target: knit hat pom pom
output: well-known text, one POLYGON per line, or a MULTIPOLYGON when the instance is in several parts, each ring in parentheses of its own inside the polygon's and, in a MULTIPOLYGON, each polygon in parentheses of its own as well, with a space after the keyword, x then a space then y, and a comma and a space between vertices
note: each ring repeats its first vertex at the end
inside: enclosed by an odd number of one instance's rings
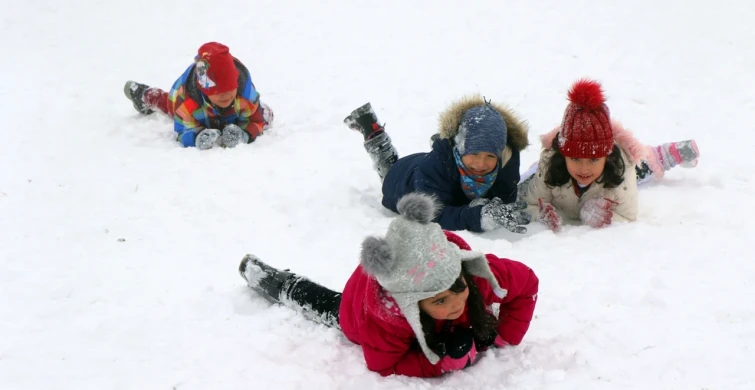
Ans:
POLYGON ((568 93, 568 100, 579 108, 594 110, 601 108, 605 102, 602 87, 597 81, 586 79, 581 79, 574 84, 568 93))
POLYGON ((389 276, 392 272, 396 265, 395 255, 385 239, 369 236, 362 242, 361 259, 361 264, 365 272, 373 276, 389 276))
POLYGON ((436 199, 432 196, 425 194, 415 192, 404 195, 397 203, 397 211, 406 218, 410 220, 425 224, 431 222, 435 217, 439 211, 440 207, 436 199))

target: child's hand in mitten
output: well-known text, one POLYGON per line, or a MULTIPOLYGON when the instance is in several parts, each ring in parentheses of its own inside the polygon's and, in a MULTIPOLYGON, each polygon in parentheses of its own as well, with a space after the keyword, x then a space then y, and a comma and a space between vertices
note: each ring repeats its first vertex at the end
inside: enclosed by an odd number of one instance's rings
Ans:
POLYGON ((486 337, 487 338, 482 339, 475 337, 475 345, 478 351, 483 351, 492 346, 496 347, 501 348, 509 344, 496 332, 492 332, 491 334, 486 337))
POLYGON ((202 150, 206 150, 211 148, 215 145, 216 141, 220 135, 220 131, 216 129, 208 128, 209 129, 204 129, 198 132, 195 140, 195 144, 196 148, 202 150))
POLYGON ((619 203, 606 198, 594 198, 586 201, 580 211, 580 217, 583 223, 595 228, 600 228, 611 224, 613 213, 611 209, 613 205, 617 205, 619 203))
POLYGON ((531 220, 531 216, 525 210, 527 206, 526 202, 522 201, 517 201, 510 204, 504 204, 500 198, 494 198, 482 207, 481 212, 481 225, 485 231, 502 226, 515 233, 525 234, 527 230, 523 225, 529 224, 531 220))
POLYGON ((441 359, 440 364, 442 371, 446 372, 463 369, 475 363, 477 358, 477 349, 471 329, 467 328, 459 328, 449 334, 445 342, 445 356, 441 359))
POLYGON ((544 203, 541 198, 538 198, 539 212, 538 221, 542 223, 547 226, 550 230, 554 231, 558 231, 562 226, 562 222, 561 218, 553 205, 549 203, 544 203))
POLYGON ((499 348, 502 348, 509 345, 509 343, 504 340, 500 335, 497 335, 494 341, 494 345, 499 348))
POLYGON ((247 143, 249 138, 248 134, 237 125, 235 124, 227 124, 223 129, 221 138, 223 146, 227 148, 233 148, 241 142, 247 143))

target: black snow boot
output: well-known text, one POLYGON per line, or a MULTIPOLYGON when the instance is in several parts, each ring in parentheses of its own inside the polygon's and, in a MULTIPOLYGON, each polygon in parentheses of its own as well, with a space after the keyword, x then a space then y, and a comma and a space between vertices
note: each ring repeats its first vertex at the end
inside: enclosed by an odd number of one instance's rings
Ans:
POLYGON ((137 112, 146 115, 153 113, 153 111, 144 103, 143 98, 144 92, 149 88, 147 85, 138 83, 134 81, 127 81, 124 86, 124 93, 128 99, 132 101, 133 105, 137 112))
POLYGON ((364 138, 364 146, 373 161, 373 166, 382 180, 384 179, 391 167, 398 159, 398 154, 383 126, 379 124, 377 117, 369 102, 351 112, 351 114, 344 119, 344 123, 351 129, 360 132, 364 138))
POLYGON ((386 176, 394 164, 398 159, 398 153, 393 145, 391 140, 387 133, 383 131, 384 132, 375 133, 369 140, 365 141, 364 146, 373 161, 373 167, 377 172, 382 181, 386 176))
POLYGON ((384 127, 378 123, 377 117, 369 102, 349 113, 351 114, 344 119, 344 123, 350 128, 361 133, 366 141, 376 134, 376 133, 384 131, 384 127))
POLYGON ((268 265, 255 256, 248 253, 242 260, 239 266, 239 272, 246 281, 249 286, 271 302, 275 303, 279 303, 286 287, 286 282, 290 282, 295 280, 296 276, 292 273, 286 270, 282 271, 268 265))

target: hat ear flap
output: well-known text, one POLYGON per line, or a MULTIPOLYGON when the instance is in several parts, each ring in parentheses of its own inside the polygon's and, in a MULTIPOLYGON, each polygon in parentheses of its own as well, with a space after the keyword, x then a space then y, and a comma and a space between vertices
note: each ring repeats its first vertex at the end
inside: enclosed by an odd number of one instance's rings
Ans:
POLYGON ((417 302, 413 299, 410 300, 415 302, 405 301, 397 302, 403 314, 413 331, 421 349, 431 364, 436 364, 440 361, 440 357, 428 345, 421 322, 420 315, 420 309, 417 302))
POLYGON ((391 274, 396 265, 396 260, 394 252, 385 239, 373 236, 369 236, 362 242, 361 258, 360 262, 365 272, 373 276, 387 276, 391 274))
POLYGON ((507 295, 508 291, 505 289, 501 288, 495 276, 492 272, 488 263, 488 261, 484 254, 479 252, 467 251, 462 250, 461 259, 463 268, 471 275, 481 277, 487 280, 490 284, 496 296, 502 299, 507 295))

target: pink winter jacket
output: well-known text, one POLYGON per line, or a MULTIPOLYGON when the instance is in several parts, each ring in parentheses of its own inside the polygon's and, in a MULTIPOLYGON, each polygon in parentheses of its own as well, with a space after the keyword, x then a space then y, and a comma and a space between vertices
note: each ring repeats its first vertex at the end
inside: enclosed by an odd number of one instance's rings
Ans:
MULTIPOLYGON (((345 336, 354 343, 361 345, 368 369, 377 372, 383 376, 394 374, 419 377, 436 377, 442 374, 440 364, 432 365, 416 343, 416 336, 392 299, 385 292, 375 279, 366 274, 359 265, 349 279, 344 289, 341 302, 339 322, 345 336)), ((488 307, 494 303, 500 303, 500 310, 498 332, 502 339, 512 345, 516 345, 520 343, 528 329, 536 303, 539 280, 531 269, 519 262, 486 254, 490 267, 502 288, 509 291, 502 300, 495 295, 489 283, 483 278, 473 277, 488 307)), ((446 231, 446 238, 464 250, 471 250, 468 244, 461 238, 453 233, 446 231)), ((453 323, 470 326, 466 312, 453 323)))

